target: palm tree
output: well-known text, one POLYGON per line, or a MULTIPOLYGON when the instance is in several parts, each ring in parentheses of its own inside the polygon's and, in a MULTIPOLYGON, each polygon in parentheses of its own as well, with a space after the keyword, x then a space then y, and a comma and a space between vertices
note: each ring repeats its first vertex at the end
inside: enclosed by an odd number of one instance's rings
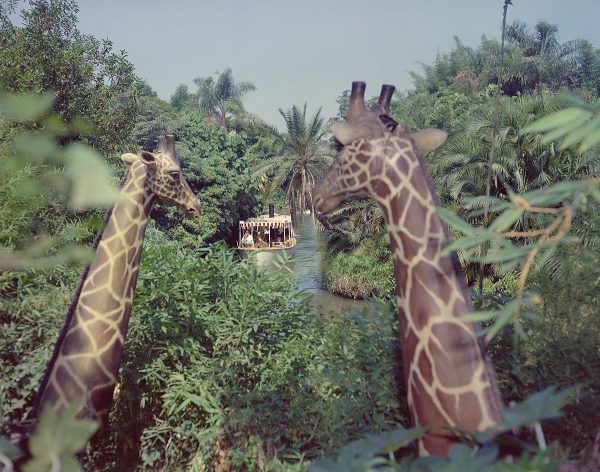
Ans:
POLYGON ((326 229, 331 230, 330 241, 335 241, 339 249, 355 248, 368 239, 376 239, 385 231, 383 211, 374 198, 368 195, 351 197, 338 208, 327 215, 317 215, 317 217, 326 229))
POLYGON ((506 30, 506 38, 511 45, 518 50, 521 61, 520 67, 522 71, 521 82, 526 89, 535 89, 539 83, 547 84, 553 91, 566 86, 572 88, 580 86, 582 79, 579 73, 582 52, 585 52, 586 42, 579 40, 568 41, 562 44, 558 41, 559 33, 558 26, 543 21, 537 22, 532 32, 525 23, 517 20, 512 23, 506 30))
POLYGON ((486 178, 490 148, 491 130, 495 120, 497 128, 494 145, 495 154, 491 169, 491 197, 505 198, 509 191, 520 193, 547 186, 565 179, 576 179, 597 175, 600 170, 600 160, 595 149, 582 154, 571 148, 562 151, 556 143, 544 143, 541 136, 523 133, 524 128, 539 118, 568 105, 561 97, 553 97, 546 93, 516 97, 500 97, 498 110, 485 108, 466 125, 464 131, 454 134, 440 151, 432 155, 429 165, 430 171, 443 199, 447 202, 456 201, 464 208, 480 205, 486 192, 486 178))
POLYGON ((324 119, 320 116, 321 108, 308 120, 306 114, 307 104, 301 109, 295 105, 286 111, 278 109, 285 121, 287 132, 279 136, 280 154, 257 165, 254 175, 258 177, 268 174, 271 179, 279 185, 283 185, 286 190, 286 197, 289 203, 292 214, 310 209, 314 216, 314 207, 312 193, 314 186, 331 162, 332 157, 330 145, 323 139, 324 133, 323 125, 324 119))
POLYGON ((521 130, 537 118, 546 114, 554 108, 545 95, 514 98, 502 97, 499 101, 499 108, 484 108, 465 128, 463 132, 455 134, 443 148, 432 159, 430 165, 431 171, 443 197, 452 200, 462 200, 466 197, 486 195, 486 180, 491 135, 495 136, 494 148, 495 156, 491 168, 491 188, 490 195, 497 197, 505 195, 508 190, 523 192, 532 188, 543 186, 552 180, 550 165, 550 160, 555 161, 551 146, 541 144, 539 136, 527 135, 522 134, 521 130), (495 134, 489 132, 494 126, 498 127, 495 134))
POLYGON ((198 97, 200 108, 214 117, 219 125, 228 130, 228 121, 229 115, 241 116, 244 112, 243 101, 244 97, 248 92, 256 90, 256 87, 250 82, 245 81, 236 83, 233 77, 232 70, 228 67, 224 72, 216 74, 216 80, 212 77, 201 77, 194 79, 194 83, 198 86, 198 97))

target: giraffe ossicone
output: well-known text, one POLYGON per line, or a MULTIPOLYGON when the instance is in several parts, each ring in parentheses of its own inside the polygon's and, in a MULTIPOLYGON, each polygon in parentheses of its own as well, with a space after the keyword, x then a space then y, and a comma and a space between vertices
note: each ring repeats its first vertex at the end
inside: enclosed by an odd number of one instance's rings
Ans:
POLYGON ((496 374, 480 338, 476 337, 476 326, 462 320, 461 316, 473 310, 470 295, 456 255, 443 256, 442 251, 450 243, 447 231, 437 212, 439 202, 421 155, 443 145, 447 136, 443 130, 428 129, 413 133, 396 123, 388 114, 394 86, 384 85, 378 102, 368 111, 364 104, 365 83, 354 81, 346 121, 332 125, 332 130, 341 147, 332 164, 314 190, 315 210, 324 213, 332 211, 350 196, 368 193, 374 197, 382 209, 392 251, 402 346, 403 368, 412 423, 432 428, 419 443, 419 454, 447 454, 458 439, 452 428, 473 432, 493 429, 499 421, 503 405, 497 385, 496 374))
POLYGON ((37 418, 46 405, 57 411, 63 411, 67 406, 86 399, 77 416, 93 416, 106 426, 114 389, 116 382, 132 306, 147 221, 152 207, 157 199, 181 207, 189 217, 200 218, 200 204, 181 173, 181 166, 176 156, 174 136, 159 136, 157 153, 144 151, 137 154, 126 153, 120 158, 129 166, 120 197, 111 212, 98 243, 94 260, 82 275, 80 283, 67 314, 65 323, 59 337, 34 404, 33 417, 37 418))

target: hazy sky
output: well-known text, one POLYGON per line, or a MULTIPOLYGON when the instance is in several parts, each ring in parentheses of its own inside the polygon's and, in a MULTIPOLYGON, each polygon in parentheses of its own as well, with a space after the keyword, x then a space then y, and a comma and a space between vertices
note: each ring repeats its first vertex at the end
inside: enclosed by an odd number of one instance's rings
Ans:
MULTIPOLYGON (((235 80, 249 80, 259 89, 247 95, 246 108, 280 129, 284 123, 277 109, 307 102, 310 113, 322 105, 325 118, 337 113, 336 97, 355 80, 367 81, 367 95, 378 95, 381 83, 390 83, 405 91, 412 86, 408 71, 420 69, 419 63, 431 63, 438 52, 445 53, 451 49, 453 36, 458 36, 466 45, 477 45, 482 35, 498 38, 500 34, 503 0, 298 0, 294 1, 280 0, 79 0, 80 31, 99 37, 112 39, 116 49, 125 49, 139 76, 145 78, 161 97, 168 100, 178 84, 183 83, 193 88, 193 79, 232 67, 235 80)), ((509 8, 508 23, 517 18, 531 25, 542 19, 560 25, 560 42, 579 37, 590 40, 596 48, 600 47, 600 0, 513 0, 513 6, 509 8)))

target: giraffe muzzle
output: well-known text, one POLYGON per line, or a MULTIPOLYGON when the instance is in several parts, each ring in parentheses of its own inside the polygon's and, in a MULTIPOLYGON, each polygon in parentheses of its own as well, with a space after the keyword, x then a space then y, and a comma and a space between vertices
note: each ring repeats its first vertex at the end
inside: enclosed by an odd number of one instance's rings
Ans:
POLYGON ((199 219, 201 215, 201 211, 199 205, 198 207, 194 207, 190 206, 191 207, 186 208, 186 215, 190 218, 195 219, 199 219))
POLYGON ((323 179, 317 186, 313 194, 315 206, 315 210, 321 213, 328 213, 334 210, 340 206, 344 199, 341 195, 328 195, 327 188, 327 179, 323 179))
POLYGON ((321 213, 328 213, 334 210, 339 207, 343 200, 342 198, 334 197, 323 198, 315 199, 315 210, 321 213))

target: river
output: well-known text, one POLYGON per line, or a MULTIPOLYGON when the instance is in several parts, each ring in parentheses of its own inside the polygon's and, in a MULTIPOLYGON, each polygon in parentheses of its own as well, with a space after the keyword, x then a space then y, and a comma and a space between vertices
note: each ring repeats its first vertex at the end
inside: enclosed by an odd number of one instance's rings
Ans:
POLYGON ((322 259, 325 249, 327 234, 315 228, 310 215, 300 214, 294 227, 297 238, 297 243, 292 256, 294 261, 293 266, 296 273, 298 287, 311 294, 311 303, 320 313, 334 312, 339 313, 365 309, 370 304, 363 300, 354 300, 333 294, 324 289, 322 266, 322 259))

